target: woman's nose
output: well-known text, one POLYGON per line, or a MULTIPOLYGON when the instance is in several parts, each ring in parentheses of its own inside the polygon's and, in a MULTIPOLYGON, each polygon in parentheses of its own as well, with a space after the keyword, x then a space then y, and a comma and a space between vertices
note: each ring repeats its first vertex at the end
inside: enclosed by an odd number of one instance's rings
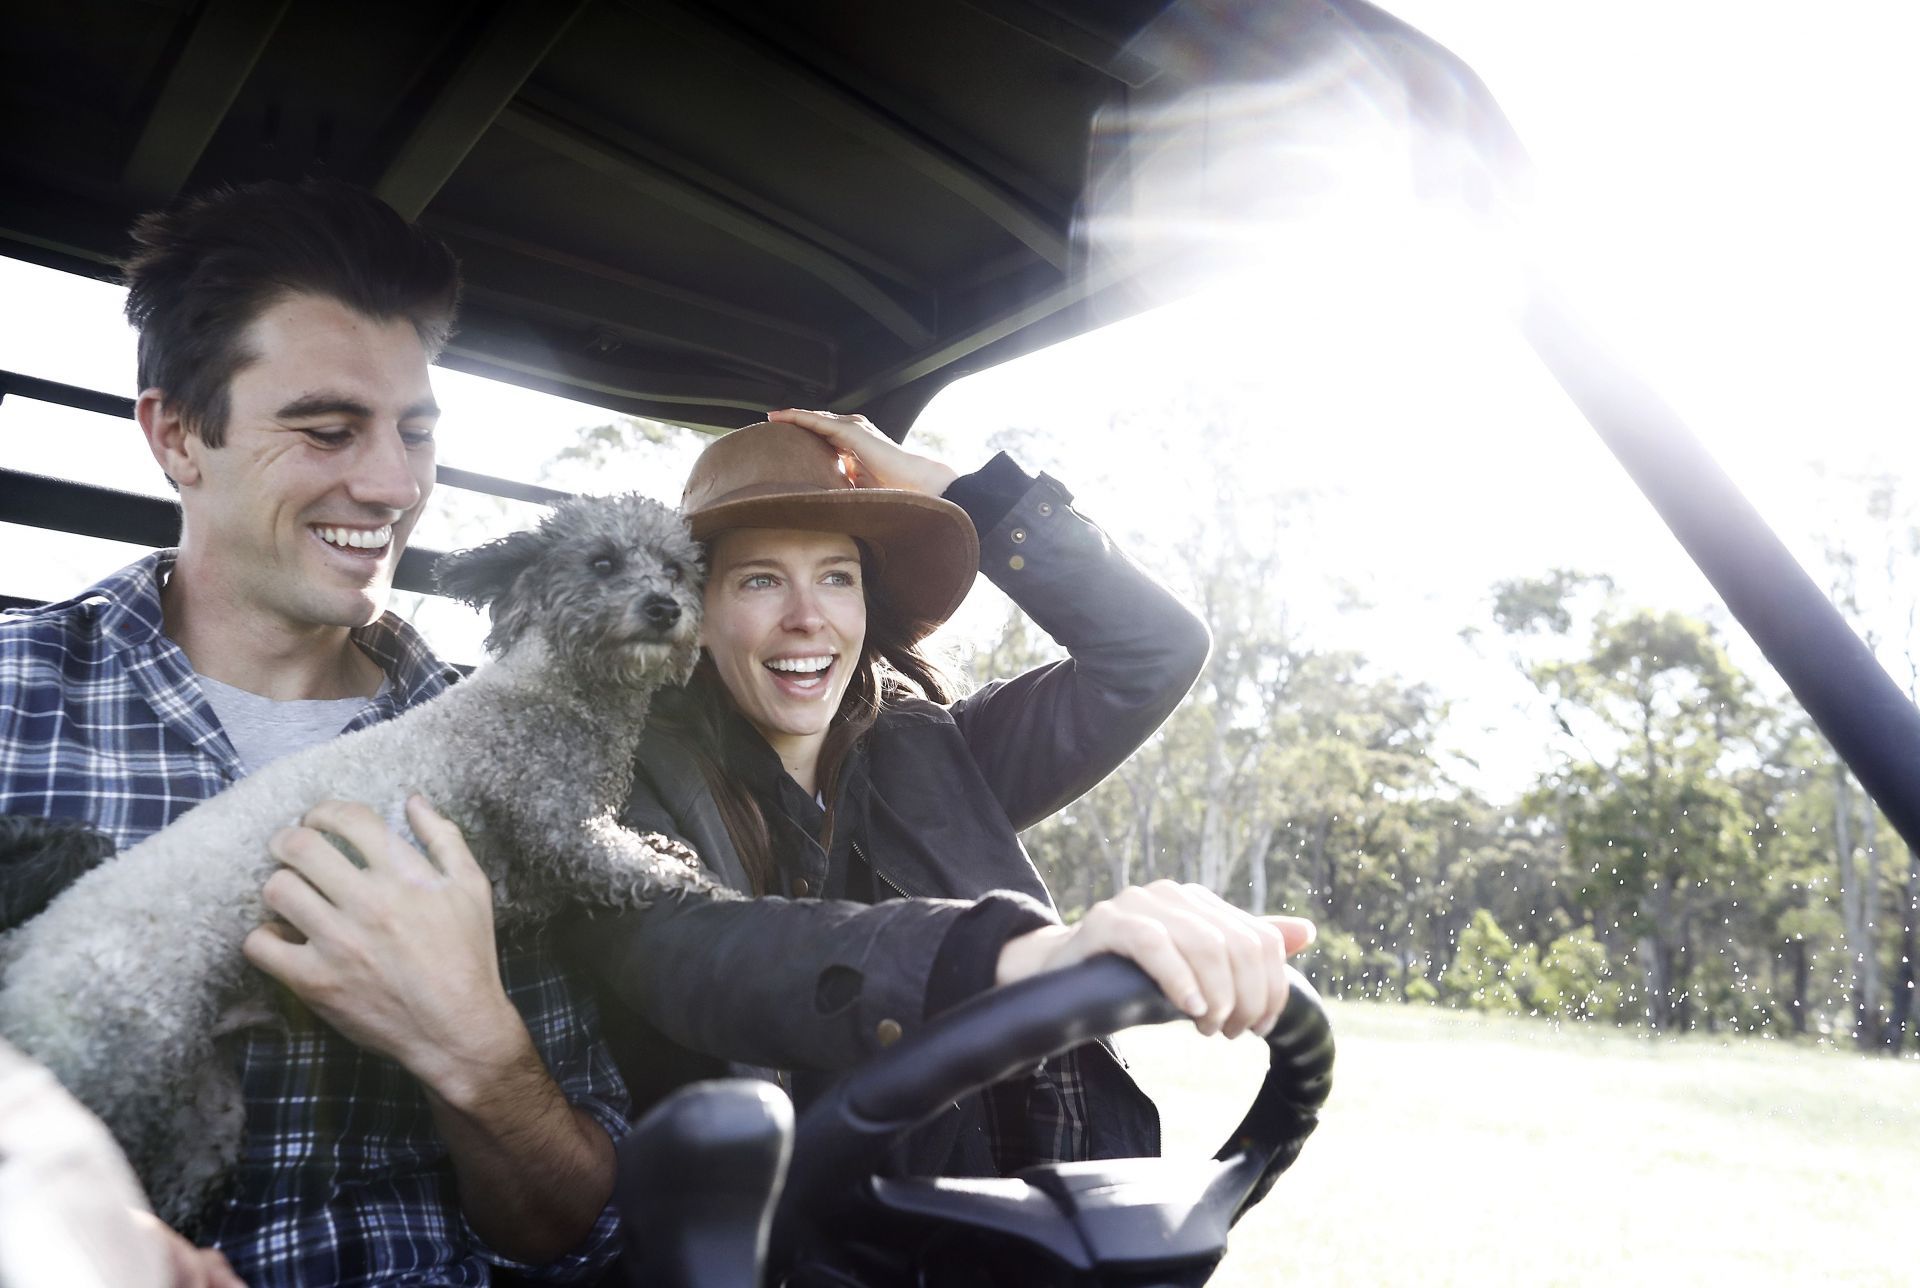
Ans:
POLYGON ((824 620, 818 598, 809 587, 797 587, 789 594, 783 625, 788 631, 809 632, 818 629, 824 620))

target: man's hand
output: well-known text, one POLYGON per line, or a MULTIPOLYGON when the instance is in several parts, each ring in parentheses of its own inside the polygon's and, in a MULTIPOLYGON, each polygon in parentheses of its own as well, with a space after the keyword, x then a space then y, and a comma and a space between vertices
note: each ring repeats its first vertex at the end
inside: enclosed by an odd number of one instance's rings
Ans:
POLYGON ((149 1213, 136 1210, 131 1216, 143 1236, 159 1244, 165 1251, 169 1275, 168 1288, 247 1288, 219 1250, 198 1248, 149 1213))
POLYGON ((270 841, 271 853, 285 864, 264 886, 265 903, 287 923, 261 926, 244 941, 246 959, 287 986, 327 1022, 357 1044, 396 1059, 424 1085, 436 1125, 447 1144, 463 1209, 473 1229, 503 1254, 531 1262, 546 1261, 572 1248, 590 1231, 613 1190, 614 1158, 611 1140, 588 1113, 569 1104, 551 1077, 500 977, 492 914, 492 887, 455 826, 416 795, 407 801, 407 821, 432 860, 410 846, 365 805, 326 801, 270 841), (345 840, 367 864, 360 869, 322 835, 345 840))
POLYGON ((1286 958, 1310 945, 1316 932, 1312 923, 1299 917, 1258 917, 1231 906, 1204 887, 1159 880, 1146 887, 1132 887, 1092 907, 1074 926, 1048 926, 1017 937, 1002 947, 995 982, 1002 985, 1045 971, 1063 968, 1100 953, 1115 953, 1137 963, 1204 1033, 1233 1037, 1250 1030, 1264 1037, 1278 1020, 1287 1000, 1286 958))
POLYGON ((329 800, 308 811, 302 826, 285 829, 270 841, 270 852, 285 865, 264 885, 264 901, 286 924, 268 924, 252 932, 242 944, 247 960, 287 986, 329 1024, 360 1046, 395 1058, 431 1089, 458 1104, 466 1101, 489 1070, 530 1053, 530 1040, 500 981, 493 925, 491 887, 455 826, 416 796, 407 801, 408 822, 433 858, 420 854, 365 805, 329 800), (360 855, 366 867, 356 865, 322 834, 337 836, 360 855))

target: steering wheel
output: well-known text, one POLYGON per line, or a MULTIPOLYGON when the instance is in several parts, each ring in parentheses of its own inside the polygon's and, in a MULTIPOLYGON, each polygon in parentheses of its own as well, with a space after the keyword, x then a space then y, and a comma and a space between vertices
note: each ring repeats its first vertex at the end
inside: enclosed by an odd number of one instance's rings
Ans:
POLYGON ((1131 1159, 1039 1166, 1009 1178, 902 1178, 877 1175, 892 1142, 960 1098, 1069 1048, 1133 1025, 1183 1018, 1139 968, 1118 957, 1103 957, 982 994, 858 1068, 807 1109, 795 1129, 790 1171, 774 1213, 768 1283, 791 1285, 924 1285, 1182 1285, 1203 1283, 1224 1252, 1230 1227, 1296 1158, 1330 1089, 1334 1042, 1323 1005, 1310 984, 1289 966, 1290 1000, 1268 1040, 1270 1059, 1266 1079, 1241 1124, 1211 1160, 1131 1159))

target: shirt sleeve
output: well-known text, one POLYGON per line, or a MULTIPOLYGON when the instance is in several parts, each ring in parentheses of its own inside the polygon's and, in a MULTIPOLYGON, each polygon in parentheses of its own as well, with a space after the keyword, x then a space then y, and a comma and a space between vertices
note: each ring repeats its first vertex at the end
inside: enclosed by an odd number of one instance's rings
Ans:
POLYGON ((974 906, 955 918, 942 940, 929 976, 924 1007, 926 1018, 930 1020, 966 1000, 993 987, 1001 949, 1011 938, 1058 922, 1040 902, 1013 891, 996 891, 983 896, 974 906))
POLYGON ((978 533, 985 534, 998 526, 1037 480, 1028 474, 1005 453, 1001 451, 977 471, 958 477, 948 487, 942 496, 966 511, 978 533))
MULTIPOLYGON (((589 988, 562 971, 543 934, 502 952, 502 972, 508 995, 520 1011, 536 1049, 568 1103, 589 1116, 617 1144, 629 1131, 630 1098, 607 1045, 599 1037, 599 1016, 589 988)), ((527 1263, 502 1255, 474 1231, 462 1212, 460 1221, 477 1254, 489 1264, 512 1271, 528 1281, 543 1283, 588 1282, 614 1260, 620 1246, 620 1218, 611 1197, 587 1235, 569 1252, 543 1263, 527 1263)))

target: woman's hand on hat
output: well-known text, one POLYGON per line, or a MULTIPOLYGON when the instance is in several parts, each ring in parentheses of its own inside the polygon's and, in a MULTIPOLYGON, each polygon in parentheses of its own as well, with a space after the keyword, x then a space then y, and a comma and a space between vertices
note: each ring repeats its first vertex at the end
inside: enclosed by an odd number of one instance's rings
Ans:
POLYGON ((901 489, 938 497, 959 475, 944 463, 905 449, 877 429, 865 416, 795 409, 770 411, 768 420, 792 424, 808 429, 827 441, 839 452, 843 470, 855 486, 901 489))
POLYGON ((1234 907, 1203 886, 1161 880, 1144 887, 1132 887, 1095 905, 1073 926, 1048 926, 1011 939, 1001 948, 995 983, 1006 984, 1045 971, 1059 969, 1100 953, 1115 953, 1137 963, 1204 1033, 1233 1037, 1250 1030, 1264 1037, 1278 1020, 1287 999, 1286 959, 1308 947, 1316 937, 1313 922, 1293 916, 1259 917, 1234 907))

